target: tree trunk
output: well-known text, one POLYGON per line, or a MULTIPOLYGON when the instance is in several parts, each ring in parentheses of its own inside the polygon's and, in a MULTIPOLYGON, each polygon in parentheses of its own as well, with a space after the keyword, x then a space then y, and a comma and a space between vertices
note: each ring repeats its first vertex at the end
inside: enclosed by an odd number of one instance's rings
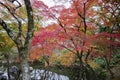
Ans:
MULTIPOLYGON (((25 33, 22 32, 22 22, 20 18, 14 13, 13 13, 9 7, 9 6, 6 5, 0 1, 0 5, 1 5, 7 9, 15 20, 18 22, 18 31, 17 36, 15 35, 13 31, 12 31, 10 26, 8 26, 6 22, 2 19, 0 17, 0 29, 2 25, 2 28, 6 31, 8 35, 13 41, 16 45, 18 49, 19 56, 21 68, 22 74, 22 80, 32 80, 30 79, 29 66, 28 60, 29 50, 28 52, 29 48, 29 44, 32 42, 30 42, 33 36, 34 28, 34 23, 33 12, 31 4, 31 0, 22 0, 24 1, 26 10, 25 10, 27 13, 27 25, 28 23, 26 38, 25 36, 25 41, 23 41, 22 36, 24 35, 21 35, 25 33)), ((15 0, 13 1, 17 1, 18 4, 20 4, 19 1, 15 0)), ((17 30, 16 28, 15 30, 17 30)))
POLYGON ((109 62, 106 56, 104 57, 106 62, 106 67, 110 74, 110 77, 113 78, 114 78, 114 73, 111 71, 109 62))
POLYGON ((7 68, 8 80, 10 80, 10 65, 9 60, 9 56, 6 52, 5 55, 4 55, 6 59, 7 63, 7 68))
POLYGON ((21 61, 21 65, 22 75, 22 80, 31 80, 30 77, 29 65, 28 60, 24 59, 21 61))
POLYGON ((30 46, 25 46, 27 47, 19 47, 21 48, 18 47, 19 54, 20 64, 21 68, 20 66, 22 75, 22 80, 31 80, 30 76, 29 63, 29 59, 28 55, 29 57, 28 51, 29 53, 28 47, 30 46))

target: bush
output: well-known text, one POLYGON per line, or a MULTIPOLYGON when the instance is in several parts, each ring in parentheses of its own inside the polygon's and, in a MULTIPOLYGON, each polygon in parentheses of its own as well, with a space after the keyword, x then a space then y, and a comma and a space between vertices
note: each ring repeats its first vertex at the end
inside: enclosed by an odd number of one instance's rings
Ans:
POLYGON ((105 60, 103 59, 105 58, 97 57, 99 58, 95 58, 94 61, 96 63, 100 65, 100 67, 105 68, 106 64, 105 60))
POLYGON ((104 69, 100 68, 96 69, 95 68, 96 75, 97 73, 98 80, 105 80, 107 75, 106 76, 106 71, 104 69))

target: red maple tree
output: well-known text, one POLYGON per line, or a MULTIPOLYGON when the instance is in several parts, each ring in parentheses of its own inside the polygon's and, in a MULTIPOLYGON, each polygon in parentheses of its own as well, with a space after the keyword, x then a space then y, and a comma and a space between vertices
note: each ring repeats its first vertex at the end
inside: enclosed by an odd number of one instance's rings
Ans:
MULTIPOLYGON (((119 25, 117 22, 118 18, 115 17, 116 14, 111 12, 109 9, 113 8, 113 9, 117 8, 115 4, 112 5, 114 6, 108 5, 112 3, 105 1, 107 0, 103 0, 103 3, 99 2, 99 0, 71 0, 71 5, 69 8, 65 8, 65 6, 59 6, 61 5, 50 7, 50 8, 44 4, 44 3, 37 0, 35 0, 35 2, 33 6, 38 9, 39 9, 38 13, 46 17, 42 19, 48 20, 47 19, 51 20, 55 20, 56 22, 47 26, 44 28, 40 29, 39 34, 34 36, 33 42, 33 46, 37 46, 37 48, 39 48, 40 51, 44 51, 42 52, 38 52, 38 51, 35 53, 42 54, 46 54, 48 55, 53 53, 55 49, 56 48, 62 50, 66 49, 76 55, 79 60, 79 62, 81 73, 80 75, 84 75, 88 73, 85 72, 86 65, 90 68, 94 75, 94 72, 87 62, 91 57, 91 55, 94 56, 98 57, 99 56, 105 57, 107 60, 107 62, 110 58, 112 50, 110 49, 117 47, 117 48, 120 47, 120 36, 118 28, 119 29, 119 25), (101 14, 105 14, 110 14, 109 13, 113 16, 109 18, 108 20, 107 15, 104 16, 106 17, 101 16, 101 14), (102 13, 99 12, 94 9, 101 9, 102 13), (113 20, 116 22, 114 25, 110 22, 113 20), (116 24, 118 27, 116 28, 111 27, 115 25, 116 24), (106 30, 104 30, 104 27, 102 27, 102 31, 100 26, 105 26, 106 30), (102 7, 100 6, 103 5, 106 4, 106 6, 102 7), (102 11, 103 8, 105 8, 104 11, 102 11), (115 18, 117 19, 114 20, 114 18, 115 18), (106 9, 108 9, 109 10, 105 10, 106 9)), ((87 78, 85 77, 87 76, 82 76, 83 79, 87 78)), ((118 3, 114 1, 112 1, 115 3, 118 3)), ((36 48, 36 47, 34 48, 35 50, 36 48)))

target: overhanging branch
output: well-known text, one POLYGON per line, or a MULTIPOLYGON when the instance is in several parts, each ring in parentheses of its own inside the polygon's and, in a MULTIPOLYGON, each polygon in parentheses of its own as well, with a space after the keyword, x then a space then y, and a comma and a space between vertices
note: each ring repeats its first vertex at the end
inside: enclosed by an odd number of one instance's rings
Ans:
MULTIPOLYGON (((18 23, 18 27, 19 31, 17 35, 18 40, 22 35, 22 26, 21 21, 18 17, 14 11, 15 11, 16 11, 17 7, 16 8, 13 12, 12 10, 10 10, 9 6, 5 5, 4 3, 0 2, 1 5, 4 6, 13 17, 14 19, 15 17, 15 19, 18 23)), ((21 4, 17 1, 20 6, 21 4)), ((19 5, 18 9, 20 7, 19 5)), ((21 41, 20 40, 20 42, 21 42, 21 41)))
POLYGON ((11 39, 15 42, 15 37, 12 31, 7 25, 4 21, 4 19, 3 21, 0 17, 0 24, 7 33, 11 39))

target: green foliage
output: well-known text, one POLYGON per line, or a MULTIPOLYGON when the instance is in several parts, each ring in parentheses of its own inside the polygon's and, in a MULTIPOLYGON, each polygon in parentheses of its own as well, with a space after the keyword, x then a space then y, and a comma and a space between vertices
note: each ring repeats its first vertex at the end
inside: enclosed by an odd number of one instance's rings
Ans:
POLYGON ((3 53, 0 53, 0 61, 5 57, 1 54, 3 53))
POLYGON ((110 63, 112 66, 116 65, 120 65, 120 54, 114 54, 112 59, 111 59, 110 63))
POLYGON ((96 75, 97 73, 98 80, 106 80, 106 74, 105 70, 101 69, 103 68, 97 68, 99 69, 95 69, 96 75))
POLYGON ((6 33, 0 33, 0 51, 7 52, 9 52, 14 45, 14 44, 10 38, 8 37, 6 33))
POLYGON ((67 50, 62 50, 62 52, 60 53, 64 54, 70 52, 67 50))
MULTIPOLYGON (((111 59, 110 62, 110 66, 112 66, 119 65, 120 61, 120 54, 113 54, 111 59)), ((95 57, 94 62, 98 64, 103 68, 107 67, 106 66, 106 63, 104 58, 100 57, 97 58, 96 59, 95 57)))
POLYGON ((95 58, 94 61, 94 62, 98 64, 103 68, 105 68, 106 64, 105 60, 103 59, 105 58, 97 57, 99 58, 95 58))
POLYGON ((34 29, 36 31, 40 30, 39 26, 35 26, 34 29))
POLYGON ((60 65, 60 63, 61 65, 60 60, 56 60, 55 59, 54 64, 60 65))
POLYGON ((114 53, 113 58, 119 59, 117 60, 120 61, 120 54, 115 54, 114 53))
POLYGON ((101 57, 97 57, 99 58, 95 58, 94 61, 96 63, 101 67, 95 68, 94 69, 98 78, 98 80, 105 80, 106 78, 106 70, 105 72, 106 64, 105 59, 101 57))
POLYGON ((1 32, 0 35, 0 60, 4 60, 8 57, 12 59, 16 59, 17 56, 16 51, 17 53, 15 46, 14 48, 15 44, 13 42, 8 36, 5 32, 1 32), (6 58, 6 56, 7 56, 7 57, 6 58))

